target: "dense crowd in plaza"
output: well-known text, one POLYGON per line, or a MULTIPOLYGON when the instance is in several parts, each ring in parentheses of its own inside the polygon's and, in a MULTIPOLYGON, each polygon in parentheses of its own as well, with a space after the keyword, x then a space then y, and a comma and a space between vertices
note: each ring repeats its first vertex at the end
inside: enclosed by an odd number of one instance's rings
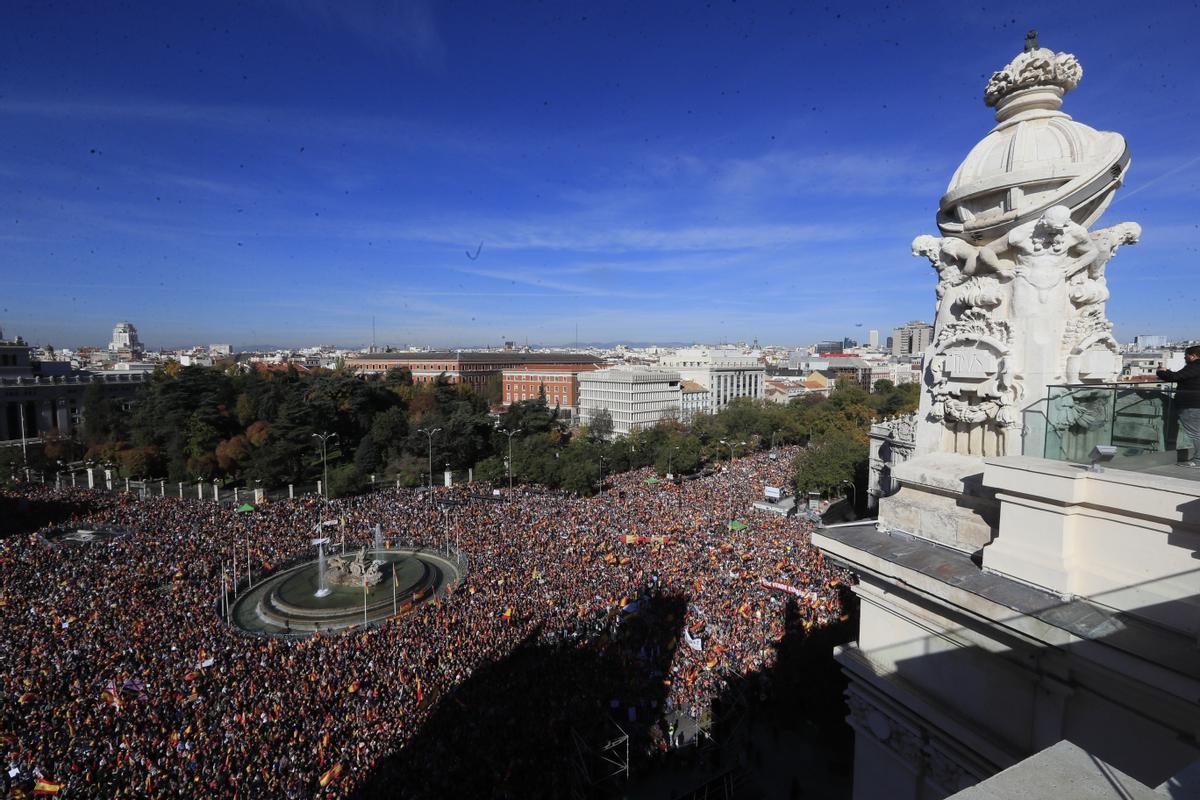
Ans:
MULTIPOLYGON (((804 630, 831 624, 842 615, 839 587, 848 578, 810 546, 808 521, 750 510, 765 485, 785 485, 795 449, 783 448, 735 460, 713 474, 679 484, 650 481, 646 470, 612 476, 603 494, 588 499, 531 487, 497 501, 480 485, 437 490, 436 501, 455 500, 444 509, 422 493, 393 489, 325 503, 316 498, 268 503, 248 514, 199 500, 24 486, 16 490, 28 500, 76 503, 67 525, 126 525, 133 535, 111 542, 55 547, 33 533, 0 540, 0 752, 6 758, 1 786, 79 797, 346 797, 378 791, 378 777, 414 742, 441 705, 472 703, 460 687, 486 677, 522 647, 568 648, 588 642, 598 654, 646 617, 673 625, 667 640, 645 638, 619 663, 658 671, 652 690, 633 690, 612 700, 622 716, 660 717, 671 708, 699 716, 735 676, 771 668, 789 601, 804 630), (457 543, 471 564, 467 577, 453 591, 401 618, 374 627, 299 639, 248 636, 223 624, 217 611, 221 569, 236 557, 260 576, 308 552, 315 524, 338 518, 348 544, 370 544, 377 523, 388 537, 440 546, 457 543), (731 508, 747 527, 727 525, 731 508)), ((533 787, 519 765, 494 763, 477 751, 469 762, 494 796, 561 796, 563 776, 547 775, 533 787)), ((526 719, 500 718, 479 707, 469 715, 475 725, 493 727, 496 739, 519 738, 528 726, 552 726, 557 709, 540 705, 535 695, 518 705, 526 719)), ((569 691, 593 679, 587 659, 566 659, 544 682, 569 691)), ((389 786, 388 796, 432 796, 442 790, 436 780, 414 776, 408 759, 406 781, 389 786)), ((668 745, 658 733, 639 745, 649 752, 668 745)), ((452 748, 454 741, 439 741, 429 754, 452 748)), ((618 679, 604 691, 623 691, 618 679)))

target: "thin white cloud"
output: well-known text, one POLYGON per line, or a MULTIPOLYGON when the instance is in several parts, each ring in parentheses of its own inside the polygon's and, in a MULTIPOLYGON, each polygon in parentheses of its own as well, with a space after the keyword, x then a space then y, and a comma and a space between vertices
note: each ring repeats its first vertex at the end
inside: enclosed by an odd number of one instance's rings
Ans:
POLYGON ((740 250, 755 250, 793 246, 804 243, 821 243, 853 240, 865 235, 865 229, 856 225, 799 224, 757 224, 667 227, 608 227, 548 222, 541 224, 512 221, 478 221, 404 226, 377 224, 349 228, 355 236, 377 239, 396 239, 427 242, 459 246, 465 242, 482 241, 487 250, 538 250, 592 252, 668 252, 740 250))
POLYGON ((1123 193, 1119 192, 1113 203, 1115 205, 1148 189, 1153 187, 1168 178, 1188 170, 1200 163, 1200 155, 1197 155, 1188 160, 1166 169, 1147 181, 1141 182, 1131 190, 1123 193))
POLYGON ((446 60, 447 49, 438 29, 433 9, 427 0, 281 0, 277 5, 293 13, 306 22, 324 31, 339 27, 370 47, 385 52, 400 52, 426 68, 442 68, 446 60))
POLYGON ((942 191, 954 166, 943 157, 916 156, 905 153, 868 153, 848 151, 805 152, 783 149, 776 149, 758 155, 720 158, 705 158, 684 154, 655 160, 651 169, 657 178, 701 183, 710 186, 721 196, 772 198, 780 196, 801 197, 840 195, 936 195, 942 191))

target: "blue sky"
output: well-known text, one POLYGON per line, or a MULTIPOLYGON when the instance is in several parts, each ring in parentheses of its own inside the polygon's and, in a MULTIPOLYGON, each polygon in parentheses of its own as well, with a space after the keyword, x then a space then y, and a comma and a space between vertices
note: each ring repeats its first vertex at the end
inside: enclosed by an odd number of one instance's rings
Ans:
POLYGON ((987 77, 1020 50, 1026 28, 1039 28, 1043 45, 1078 55, 1085 77, 1063 109, 1092 127, 1123 132, 1134 156, 1127 184, 1101 222, 1139 221, 1144 239, 1110 264, 1111 316, 1122 339, 1142 332, 1198 337, 1196 275, 1200 252, 1200 4, 1153 3, 1132 14, 1124 4, 963 4, 454 2, 250 1, 239 3, 13 3, 0 30, 0 319, 5 331, 64 346, 105 342, 116 320, 132 320, 150 346, 216 342, 357 344, 369 341, 374 315, 380 343, 461 345, 521 341, 559 343, 581 340, 810 342, 932 317, 934 273, 908 250, 914 235, 935 232, 935 206, 956 164, 993 124, 981 95, 987 77))

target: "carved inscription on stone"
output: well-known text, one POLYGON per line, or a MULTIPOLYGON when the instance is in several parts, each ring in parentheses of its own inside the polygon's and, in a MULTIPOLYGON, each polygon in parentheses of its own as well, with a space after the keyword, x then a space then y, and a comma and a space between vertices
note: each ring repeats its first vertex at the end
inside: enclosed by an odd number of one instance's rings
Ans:
POLYGON ((949 348, 945 353, 944 371, 947 377, 956 380, 981 381, 993 376, 997 372, 998 363, 996 355, 987 350, 962 347, 949 348))

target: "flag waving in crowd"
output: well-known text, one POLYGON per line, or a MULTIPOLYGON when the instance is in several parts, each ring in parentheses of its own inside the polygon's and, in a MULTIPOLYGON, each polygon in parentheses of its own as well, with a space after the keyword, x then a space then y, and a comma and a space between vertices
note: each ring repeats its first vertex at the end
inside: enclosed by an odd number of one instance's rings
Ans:
MULTIPOLYGON (((412 741, 447 702, 489 724, 486 708, 460 691, 470 681, 485 680, 524 643, 546 644, 578 631, 596 632, 604 644, 655 613, 654 598, 667 594, 688 599, 672 621, 664 671, 654 679, 660 705, 630 703, 621 717, 651 718, 666 706, 704 711, 729 676, 773 665, 786 602, 794 603, 805 630, 838 621, 845 574, 810 548, 808 521, 771 515, 755 516, 744 531, 727 527, 729 505, 746 514, 761 485, 779 485, 790 461, 755 453, 687 485, 688 503, 680 504, 670 485, 646 483, 647 470, 607 477, 615 491, 589 499, 557 491, 516 492, 509 504, 472 500, 476 487, 437 488, 435 497, 456 503, 445 517, 425 495, 393 489, 316 504, 281 499, 245 515, 199 500, 23 485, 21 498, 78 505, 77 524, 127 526, 134 533, 81 554, 90 560, 73 581, 46 582, 43 566, 63 556, 35 537, 0 538, 0 707, 13 709, 0 740, 8 753, 38 752, 40 793, 74 798, 161 797, 349 797, 412 741), (398 620, 346 634, 297 639, 241 636, 226 626, 217 611, 224 554, 233 540, 257 582, 271 567, 312 556, 311 532, 323 516, 338 519, 349 547, 372 546, 375 528, 428 532, 434 547, 457 541, 472 565, 457 592, 440 593, 437 604, 398 603, 398 620)), ((432 795, 452 796, 456 787, 434 791, 446 777, 427 770, 414 777, 432 795)), ((552 781, 511 788, 510 796, 551 796, 552 781)), ((582 680, 568 669, 542 677, 546 683, 582 680)), ((454 780, 503 780, 503 774, 484 772, 454 780)), ((496 738, 522 735, 501 726, 496 738)))

